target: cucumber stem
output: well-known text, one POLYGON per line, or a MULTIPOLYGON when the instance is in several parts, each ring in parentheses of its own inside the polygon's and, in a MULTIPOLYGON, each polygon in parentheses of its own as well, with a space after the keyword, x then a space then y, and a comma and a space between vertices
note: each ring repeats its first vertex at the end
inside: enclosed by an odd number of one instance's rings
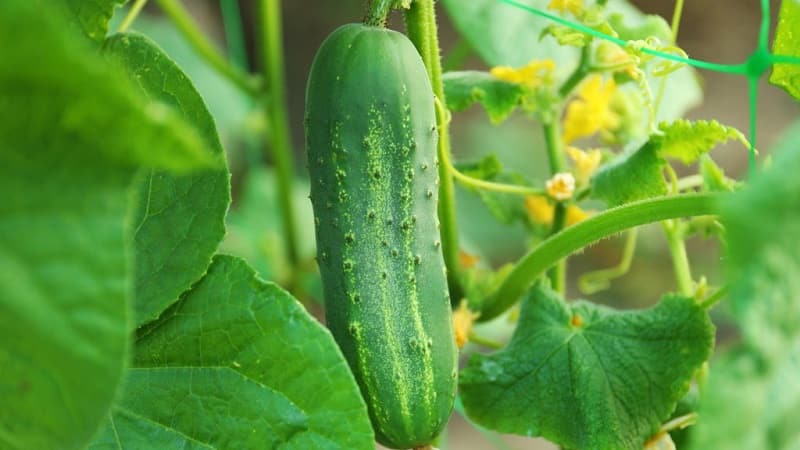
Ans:
POLYGON ((261 60, 263 75, 269 95, 266 99, 266 108, 270 122, 271 142, 269 149, 276 168, 276 186, 283 225, 284 239, 290 264, 294 268, 298 266, 299 257, 296 221, 291 194, 293 179, 293 170, 292 147, 288 122, 284 72, 281 8, 280 0, 259 0, 258 4, 261 60))
POLYGON ((663 220, 694 216, 717 214, 719 194, 703 194, 686 194, 643 200, 610 209, 569 227, 544 241, 521 258, 499 287, 487 298, 478 321, 483 322, 497 317, 517 302, 520 296, 549 268, 563 258, 595 242, 634 227, 663 220))
POLYGON ((367 14, 363 22, 367 25, 384 28, 386 25, 387 18, 394 0, 370 0, 367 9, 367 14))
MULTIPOLYGON (((442 70, 434 3, 433 0, 415 0, 405 14, 407 34, 419 52, 426 68, 432 85, 434 95, 442 105, 446 105, 442 76, 442 70)), ((452 306, 459 305, 464 294, 461 282, 459 260, 459 248, 455 209, 455 194, 453 178, 446 164, 441 163, 438 167, 440 181, 438 210, 443 254, 446 267, 452 306)), ((439 134, 437 153, 440 162, 450 161, 450 147, 449 124, 442 108, 437 108, 437 126, 439 134)))

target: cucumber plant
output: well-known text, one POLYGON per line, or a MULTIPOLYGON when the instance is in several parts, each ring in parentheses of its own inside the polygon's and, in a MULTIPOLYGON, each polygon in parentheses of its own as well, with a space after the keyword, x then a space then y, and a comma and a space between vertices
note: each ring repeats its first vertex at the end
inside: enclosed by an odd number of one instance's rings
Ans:
POLYGON ((442 59, 434 0, 370 0, 363 11, 363 23, 342 24, 321 44, 307 80, 305 124, 308 171, 295 171, 284 72, 281 2, 253 1, 255 60, 251 62, 239 1, 219 1, 228 52, 220 52, 181 0, 152 0, 167 22, 144 13, 147 0, 3 0, 0 11, 0 272, 0 449, 369 449, 378 444, 399 449, 455 448, 450 418, 460 414, 496 448, 508 448, 498 433, 540 438, 568 450, 741 449, 796 449, 800 416, 800 284, 800 177, 800 122, 790 127, 769 157, 755 149, 761 77, 800 100, 800 2, 782 0, 772 42, 770 1, 762 0, 757 49, 736 65, 691 59, 678 43, 684 0, 675 0, 672 21, 642 13, 625 0, 442 0, 438 13, 448 15, 460 42, 442 59), (636 244, 662 233, 674 277, 661 270, 651 284, 668 291, 648 309, 612 309, 604 293, 642 257, 636 244), (750 103, 750 128, 744 132, 716 121, 682 118, 702 97, 701 70, 746 78, 750 103), (492 149, 476 158, 452 151, 451 126, 469 123, 461 111, 481 107, 494 127, 485 132, 497 148, 522 122, 530 155, 492 149), (622 263, 577 274, 572 255, 625 232, 622 263), (685 242, 698 234, 720 242, 724 250, 724 278, 699 271, 685 242), (749 152, 749 174, 738 179, 727 174, 709 152, 728 140, 749 152), (404 15, 403 31, 387 28, 389 14, 404 15), (462 70, 469 56, 477 56, 485 70, 462 70), (518 260, 494 249, 505 245, 521 250, 518 260))

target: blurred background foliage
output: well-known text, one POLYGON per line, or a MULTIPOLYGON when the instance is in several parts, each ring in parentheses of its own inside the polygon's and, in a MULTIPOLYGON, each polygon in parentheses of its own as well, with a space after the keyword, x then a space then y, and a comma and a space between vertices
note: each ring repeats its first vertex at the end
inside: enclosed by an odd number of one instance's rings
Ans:
MULTIPOLYGON (((297 178, 294 195, 297 208, 301 256, 310 274, 300 278, 290 272, 281 243, 280 217, 264 137, 269 135, 267 122, 253 100, 219 74, 194 52, 170 21, 162 16, 156 5, 149 5, 132 28, 152 38, 183 68, 204 98, 215 119, 228 156, 232 174, 233 204, 229 219, 228 234, 220 250, 246 258, 265 279, 302 286, 300 298, 320 317, 321 285, 314 273, 313 222, 305 164, 303 125, 305 87, 313 56, 324 38, 340 25, 361 20, 365 0, 296 0, 283 2, 284 38, 289 115, 297 178)), ((640 229, 635 258, 628 274, 612 282, 610 289, 586 297, 577 290, 577 277, 584 272, 615 266, 621 257, 625 237, 606 240, 569 259, 568 298, 582 298, 623 308, 640 308, 653 304, 663 292, 674 290, 675 283, 664 233, 657 224, 640 229)), ((485 113, 475 106, 468 111, 455 114, 451 127, 455 161, 474 161, 489 153, 495 153, 503 163, 531 180, 545 180, 549 174, 539 125, 517 113, 501 125, 492 125, 485 113)), ((728 0, 723 3, 713 0, 693 0, 685 4, 678 43, 691 57, 725 63, 739 63, 752 51, 758 35, 759 2, 752 0, 728 0)), ((478 196, 459 188, 457 194, 457 210, 463 248, 480 258, 480 263, 495 267, 518 258, 528 247, 528 234, 522 223, 502 224, 495 219, 478 196)), ((183 2, 207 34, 238 64, 256 68, 259 62, 254 60, 254 3, 247 0, 193 0, 183 2), (225 27, 223 8, 235 1, 243 17, 242 43, 237 43, 237 30, 225 27)), ((714 119, 744 131, 749 126, 746 79, 712 72, 699 72, 705 96, 701 104, 687 112, 688 119, 714 119)), ((800 106, 782 91, 763 80, 759 105, 758 144, 763 159, 783 131, 800 116, 800 106)), ((712 285, 720 281, 721 254, 717 241, 696 236, 687 243, 694 276, 704 275, 712 285)), ((748 153, 736 142, 718 147, 712 155, 726 173, 737 178, 745 177, 748 153)), ((449 449, 491 449, 491 445, 456 414, 452 425, 458 429, 450 434, 449 449)), ((440 32, 444 58, 468 48, 439 4, 440 32)), ((673 1, 631 1, 645 13, 672 17, 673 1)), ((506 340, 512 328, 502 319, 483 326, 481 333, 499 340, 506 340)), ((515 449, 546 449, 555 447, 540 440, 503 437, 515 449)), ((724 303, 714 313, 723 343, 731 327, 726 327, 724 303)), ((472 52, 457 69, 488 69, 472 52)), ((392 14, 389 27, 403 29, 401 14, 392 14)), ((124 14, 124 10, 118 12, 110 29, 114 30, 124 14)), ((536 46, 536 42, 509 42, 509 46, 536 46)), ((695 168, 677 167, 679 173, 697 173, 695 168)), ((772 14, 777 14, 779 1, 773 1, 772 14)), ((667 92, 667 96, 688 95, 684 92, 667 92)))

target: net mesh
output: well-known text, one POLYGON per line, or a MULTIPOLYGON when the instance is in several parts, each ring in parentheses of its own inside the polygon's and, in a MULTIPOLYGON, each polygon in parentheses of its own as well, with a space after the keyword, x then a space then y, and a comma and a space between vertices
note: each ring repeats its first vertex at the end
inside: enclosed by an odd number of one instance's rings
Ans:
MULTIPOLYGON (((645 47, 640 50, 646 54, 673 62, 686 64, 700 69, 746 77, 748 81, 749 99, 749 130, 750 150, 749 160, 750 174, 754 173, 756 165, 756 151, 758 114, 757 109, 759 93, 759 80, 774 64, 783 64, 800 65, 800 57, 774 54, 769 50, 769 36, 771 27, 770 0, 761 0, 761 19, 757 44, 754 51, 741 64, 723 64, 690 58, 645 47)), ((519 2, 515 0, 498 0, 501 2, 544 18, 582 33, 626 47, 635 44, 604 33, 540 9, 519 2)))

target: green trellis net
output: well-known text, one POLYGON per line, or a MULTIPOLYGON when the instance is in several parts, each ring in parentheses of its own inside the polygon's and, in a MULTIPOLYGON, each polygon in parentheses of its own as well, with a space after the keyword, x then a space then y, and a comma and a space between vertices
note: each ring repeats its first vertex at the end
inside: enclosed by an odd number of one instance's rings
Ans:
MULTIPOLYGON (((723 64, 694 59, 664 52, 645 47, 641 49, 642 53, 678 63, 686 64, 701 69, 746 77, 748 82, 750 118, 749 129, 750 151, 749 165, 751 174, 755 171, 756 161, 757 108, 759 92, 758 80, 774 65, 779 64, 800 65, 800 57, 774 54, 769 50, 769 36, 771 27, 770 0, 761 0, 761 19, 757 44, 754 51, 740 64, 723 64)), ((624 48, 634 43, 604 33, 581 24, 575 23, 558 16, 514 0, 498 0, 501 2, 547 19, 582 33, 614 43, 624 48)))

